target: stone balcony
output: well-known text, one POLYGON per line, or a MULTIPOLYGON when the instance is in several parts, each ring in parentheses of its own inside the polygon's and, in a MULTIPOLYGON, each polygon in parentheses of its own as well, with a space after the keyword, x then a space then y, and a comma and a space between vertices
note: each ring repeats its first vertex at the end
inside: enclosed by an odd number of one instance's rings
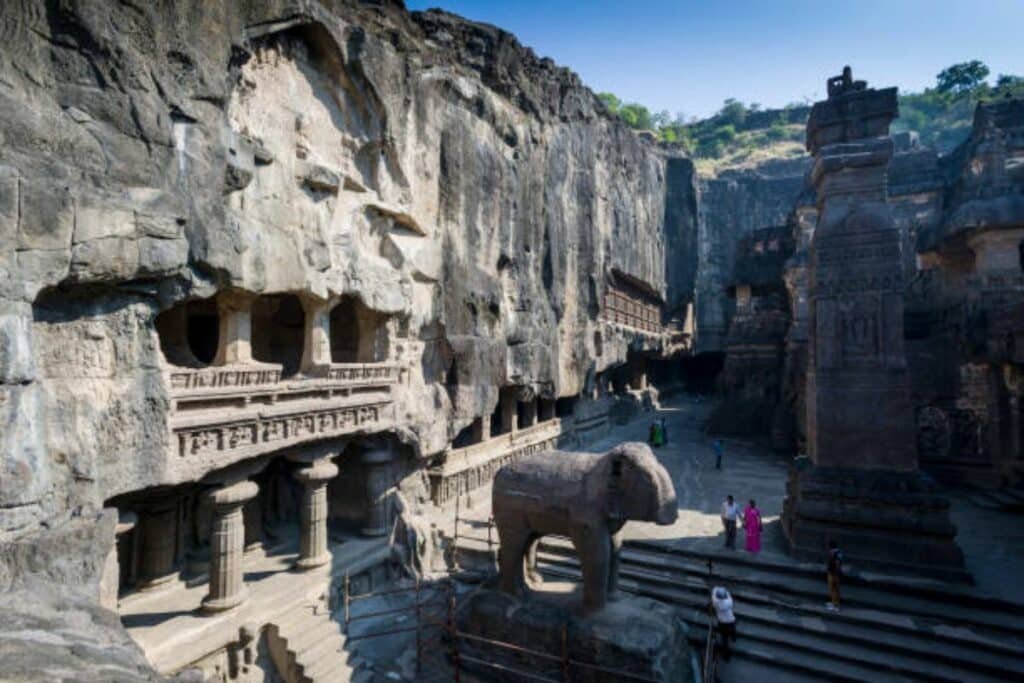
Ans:
POLYGON ((171 403, 169 422, 172 435, 171 448, 177 468, 192 476, 254 456, 322 439, 383 429, 392 422, 392 388, 401 378, 398 364, 378 363, 332 364, 321 367, 314 373, 283 378, 280 365, 250 363, 191 369, 176 368, 166 373, 171 403))
POLYGON ((442 464, 431 468, 428 472, 431 484, 431 496, 434 503, 439 506, 451 504, 456 498, 478 491, 486 491, 498 470, 504 465, 526 455, 553 449, 585 435, 589 436, 609 423, 607 413, 578 421, 571 417, 550 419, 525 428, 512 431, 463 448, 455 449, 448 452, 442 464))

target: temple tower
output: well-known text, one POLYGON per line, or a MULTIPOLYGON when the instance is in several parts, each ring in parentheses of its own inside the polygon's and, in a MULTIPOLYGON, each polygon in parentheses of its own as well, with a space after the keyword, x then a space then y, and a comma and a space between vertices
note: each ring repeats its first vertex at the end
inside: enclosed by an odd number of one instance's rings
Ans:
POLYGON ((806 382, 808 461, 798 460, 789 480, 783 516, 784 528, 792 554, 811 560, 822 557, 830 540, 836 540, 853 563, 917 569, 964 578, 962 554, 954 541, 956 530, 948 518, 948 502, 935 494, 918 467, 903 329, 903 276, 900 238, 887 203, 887 168, 894 149, 888 127, 897 114, 896 88, 869 89, 864 82, 853 80, 848 66, 842 75, 828 80, 828 99, 814 104, 807 126, 807 148, 816 157, 811 174, 817 197, 818 220, 810 250, 808 368, 806 382))

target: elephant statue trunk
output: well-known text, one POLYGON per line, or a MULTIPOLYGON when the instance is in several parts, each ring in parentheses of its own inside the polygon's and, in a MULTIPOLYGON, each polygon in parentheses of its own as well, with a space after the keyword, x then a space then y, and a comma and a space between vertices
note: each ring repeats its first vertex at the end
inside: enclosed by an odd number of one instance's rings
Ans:
POLYGON ((583 608, 588 612, 602 608, 616 587, 622 527, 628 519, 666 525, 676 521, 678 513, 676 494, 669 474, 645 444, 628 441, 602 455, 557 451, 551 451, 528 456, 503 467, 496 475, 492 495, 492 509, 500 540, 499 558, 500 588, 507 593, 520 596, 526 592, 524 561, 533 543, 545 535, 563 535, 572 541, 580 561, 583 578, 583 608))

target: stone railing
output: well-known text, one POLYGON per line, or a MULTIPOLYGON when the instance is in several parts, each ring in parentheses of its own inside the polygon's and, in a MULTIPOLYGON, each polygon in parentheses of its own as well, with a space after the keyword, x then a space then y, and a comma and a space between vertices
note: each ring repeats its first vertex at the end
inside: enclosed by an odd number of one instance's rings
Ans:
POLYGON ((482 442, 448 452, 443 464, 429 470, 432 500, 438 506, 446 505, 459 496, 490 485, 497 471, 504 465, 524 456, 556 448, 572 439, 594 432, 608 424, 608 414, 603 414, 577 422, 570 418, 554 418, 517 431, 500 435, 482 442))
POLYGON ((168 374, 168 385, 172 394, 199 392, 210 389, 231 388, 241 388, 278 383, 281 378, 281 367, 276 365, 264 365, 229 366, 174 370, 168 374))
POLYGON ((384 388, 399 382, 400 369, 398 365, 385 363, 355 363, 351 364, 332 364, 322 369, 315 375, 298 375, 282 378, 280 366, 269 364, 252 364, 192 369, 175 369, 168 373, 168 384, 175 412, 218 407, 230 407, 257 402, 272 403, 292 397, 307 398, 310 394, 331 395, 355 389, 380 387, 384 388))
POLYGON ((171 371, 168 376, 172 406, 169 420, 174 453, 202 470, 292 445, 386 426, 391 420, 392 386, 399 381, 400 371, 398 364, 334 364, 323 369, 314 376, 304 375, 282 378, 280 366, 255 364, 171 371))

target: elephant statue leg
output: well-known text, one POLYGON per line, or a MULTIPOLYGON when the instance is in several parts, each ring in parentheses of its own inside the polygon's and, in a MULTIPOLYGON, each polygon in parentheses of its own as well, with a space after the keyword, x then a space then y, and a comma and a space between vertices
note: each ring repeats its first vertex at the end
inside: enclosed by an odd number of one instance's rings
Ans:
POLYGON ((608 576, 608 597, 613 599, 617 592, 618 577, 620 562, 620 557, 623 541, 623 536, 621 531, 611 534, 610 541, 609 571, 608 576))
POLYGON ((583 527, 572 531, 571 536, 580 561, 583 578, 583 612, 588 613, 602 609, 606 605, 609 576, 611 543, 607 528, 583 527))
POLYGON ((522 595, 527 588, 524 575, 524 561, 529 546, 534 537, 525 524, 508 524, 502 525, 499 521, 498 528, 500 541, 499 552, 499 586, 502 592, 516 596, 522 595))
POLYGON ((537 556, 538 548, 541 538, 540 535, 531 541, 527 550, 525 571, 527 584, 532 587, 536 586, 543 583, 543 578, 537 568, 537 556))

